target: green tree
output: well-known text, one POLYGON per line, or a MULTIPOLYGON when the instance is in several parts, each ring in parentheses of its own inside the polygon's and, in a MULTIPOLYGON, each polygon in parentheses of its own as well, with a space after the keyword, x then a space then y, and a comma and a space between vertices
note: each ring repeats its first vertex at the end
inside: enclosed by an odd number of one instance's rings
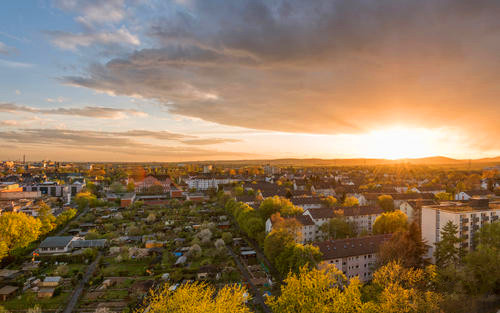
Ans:
POLYGON ((378 197, 377 202, 380 207, 385 211, 387 212, 394 211, 394 201, 391 195, 382 195, 378 197))
POLYGON ((97 194, 97 186, 92 182, 88 181, 86 184, 86 190, 91 193, 93 194, 97 194))
POLYGON ((290 272, 298 273, 300 269, 305 266, 312 268, 316 267, 320 260, 322 255, 318 247, 309 244, 305 245, 293 243, 288 243, 278 257, 276 258, 275 265, 277 269, 281 274, 285 275, 290 272))
POLYGON ((38 219, 41 221, 42 225, 41 230, 42 234, 44 234, 48 233, 54 229, 56 225, 56 219, 52 213, 52 209, 46 203, 42 201, 39 205, 38 210, 38 219))
POLYGON ((275 229, 269 233, 266 237, 264 241, 264 253, 271 262, 275 263, 277 258, 284 250, 287 245, 294 242, 294 238, 292 234, 283 229, 275 229))
POLYGON ((59 214, 56 218, 56 224, 59 225, 64 225, 76 216, 77 210, 72 208, 68 209, 59 214))
POLYGON ((320 230, 330 238, 333 239, 339 239, 352 237, 356 236, 354 226, 343 218, 339 217, 335 217, 330 219, 329 221, 325 223, 320 226, 320 230))
POLYGON ((478 233, 477 239, 478 245, 476 249, 465 256, 465 280, 466 290, 471 294, 488 294, 500 292, 500 266, 498 266, 500 258, 500 221, 484 225, 478 233))
POLYGON ((500 221, 495 221, 495 222, 487 224, 480 228, 477 234, 477 238, 478 242, 477 243, 482 246, 500 247, 500 221))
POLYGON ((383 213, 379 216, 376 219, 373 226, 373 232, 376 234, 384 234, 393 233, 401 229, 406 229, 408 225, 407 217, 405 213, 401 212, 400 210, 395 210, 397 211, 383 213))
POLYGON ((437 266, 442 267, 446 267, 453 264, 457 264, 463 256, 463 248, 459 245, 464 241, 457 236, 458 232, 458 228, 451 220, 442 228, 440 235, 440 240, 435 244, 436 248, 434 254, 437 266))
POLYGON ((89 192, 79 192, 75 197, 75 201, 77 204, 79 209, 84 209, 89 206, 93 206, 91 205, 96 202, 97 199, 95 195, 94 195, 89 192))
POLYGON ((125 187, 119 182, 114 182, 110 187, 111 192, 115 193, 120 194, 125 192, 125 187))
POLYGON ((223 232, 221 236, 221 237, 224 241, 226 245, 232 244, 233 242, 233 238, 231 232, 223 232))

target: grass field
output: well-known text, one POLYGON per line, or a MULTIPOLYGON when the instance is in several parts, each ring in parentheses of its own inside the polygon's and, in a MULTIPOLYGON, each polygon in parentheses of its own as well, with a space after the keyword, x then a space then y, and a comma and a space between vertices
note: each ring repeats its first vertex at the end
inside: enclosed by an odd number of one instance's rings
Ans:
POLYGON ((20 310, 32 308, 36 306, 36 305, 40 306, 42 310, 45 309, 53 310, 59 308, 63 308, 67 301, 70 294, 64 292, 57 296, 52 298, 48 298, 38 299, 36 293, 31 292, 27 292, 22 295, 1 303, 4 308, 8 310, 20 310))

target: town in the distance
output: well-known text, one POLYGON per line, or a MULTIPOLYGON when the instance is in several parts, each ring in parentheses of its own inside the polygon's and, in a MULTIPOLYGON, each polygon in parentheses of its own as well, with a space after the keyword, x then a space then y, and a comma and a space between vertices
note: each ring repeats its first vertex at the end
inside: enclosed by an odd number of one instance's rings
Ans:
POLYGON ((95 163, 4 161, 0 163, 0 312, 183 312, 181 306, 203 306, 203 312, 495 312, 500 305, 500 163, 417 164, 409 161, 375 164, 346 164, 272 160, 268 161, 234 161, 171 163, 95 163))

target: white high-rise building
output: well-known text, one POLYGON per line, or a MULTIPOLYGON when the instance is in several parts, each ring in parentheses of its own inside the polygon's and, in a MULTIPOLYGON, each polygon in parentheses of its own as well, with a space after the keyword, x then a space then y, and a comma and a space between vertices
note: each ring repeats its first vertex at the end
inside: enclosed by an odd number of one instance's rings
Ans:
POLYGON ((474 249, 475 245, 474 236, 479 229, 486 224, 498 220, 500 215, 500 201, 490 202, 489 199, 472 199, 466 202, 460 201, 456 201, 442 202, 438 205, 423 206, 421 211, 422 217, 421 229, 422 233, 422 237, 430 247, 427 255, 434 263, 434 258, 435 244, 440 241, 441 232, 444 226, 450 221, 454 223, 458 229, 458 235, 464 239, 462 246, 465 250, 474 249))

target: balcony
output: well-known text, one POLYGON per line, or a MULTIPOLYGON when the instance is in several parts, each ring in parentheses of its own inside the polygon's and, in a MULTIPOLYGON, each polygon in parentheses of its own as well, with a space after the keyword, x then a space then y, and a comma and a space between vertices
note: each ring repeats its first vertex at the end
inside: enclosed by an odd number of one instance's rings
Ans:
POLYGON ((491 217, 492 222, 498 220, 499 218, 499 216, 495 216, 497 215, 491 217))
POLYGON ((463 226, 462 228, 461 226, 461 231, 468 231, 469 229, 469 227, 467 226, 463 226))

